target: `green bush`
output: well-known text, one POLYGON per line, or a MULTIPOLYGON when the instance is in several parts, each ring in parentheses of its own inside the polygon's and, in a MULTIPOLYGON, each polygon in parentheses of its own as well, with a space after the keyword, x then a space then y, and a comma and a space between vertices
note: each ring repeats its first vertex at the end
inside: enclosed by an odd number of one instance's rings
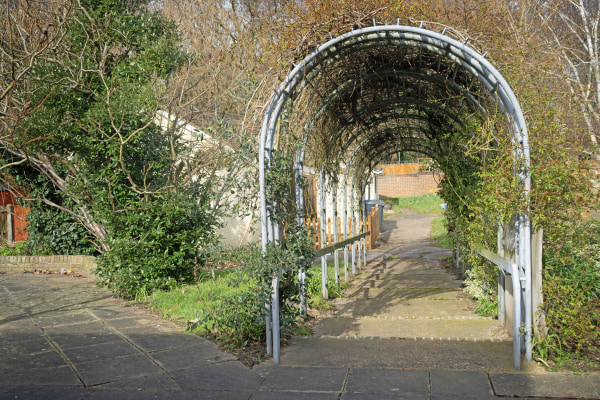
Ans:
POLYGON ((581 291, 571 285, 566 279, 559 277, 547 277, 544 283, 544 298, 543 311, 549 333, 548 339, 551 343, 551 348, 558 349, 569 349, 578 352, 588 350, 590 346, 600 345, 600 302, 597 298, 587 296, 581 291))
POLYGON ((175 287, 182 284, 194 282, 194 272, 206 262, 208 250, 216 238, 213 232, 217 225, 216 217, 208 204, 201 204, 193 198, 174 193, 169 202, 159 198, 143 204, 135 211, 118 214, 109 214, 107 221, 111 234, 109 238, 110 250, 98 257, 96 273, 109 288, 120 296, 131 298, 141 295, 149 294, 155 290, 175 287))
POLYGON ((26 248, 26 242, 17 242, 12 246, 6 246, 0 247, 0 256, 14 256, 27 255, 26 248))
POLYGON ((28 235, 26 248, 26 252, 31 255, 91 255, 95 253, 95 249, 92 242, 88 239, 89 234, 81 224, 73 217, 67 213, 61 210, 47 206, 42 203, 32 203, 32 209, 28 215, 27 219, 28 223, 28 235))
POLYGON ((259 289, 255 288, 254 290, 245 290, 233 295, 223 297, 217 302, 212 303, 207 309, 197 312, 197 320, 188 322, 188 331, 201 327, 205 334, 218 338, 227 342, 227 347, 245 347, 250 341, 263 341, 265 334, 265 316, 266 312, 265 301, 259 289))

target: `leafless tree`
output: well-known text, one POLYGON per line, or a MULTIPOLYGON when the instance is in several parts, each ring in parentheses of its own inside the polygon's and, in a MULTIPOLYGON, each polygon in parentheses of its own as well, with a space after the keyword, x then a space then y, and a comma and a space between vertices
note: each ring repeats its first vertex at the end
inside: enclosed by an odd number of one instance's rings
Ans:
MULTIPOLYGON (((66 33, 66 24, 73 10, 74 1, 70 0, 29 1, 24 0, 11 0, 0 3, 0 135, 2 139, 14 141, 19 139, 14 137, 15 127, 43 104, 33 104, 26 92, 29 76, 36 62, 41 59, 52 61, 60 56, 66 33), (14 96, 17 91, 21 91, 20 96, 14 96)), ((11 164, 3 164, 0 168, 6 168, 11 164)), ((22 159, 16 162, 25 162, 22 159)))
POLYGON ((563 64, 563 70, 557 73, 558 78, 564 79, 567 83, 570 91, 576 98, 587 128, 588 137, 594 151, 598 151, 598 141, 600 137, 600 26, 600 6, 597 0, 554 0, 556 1, 545 2, 540 17, 543 21, 550 21, 549 30, 554 46, 559 50, 563 64))

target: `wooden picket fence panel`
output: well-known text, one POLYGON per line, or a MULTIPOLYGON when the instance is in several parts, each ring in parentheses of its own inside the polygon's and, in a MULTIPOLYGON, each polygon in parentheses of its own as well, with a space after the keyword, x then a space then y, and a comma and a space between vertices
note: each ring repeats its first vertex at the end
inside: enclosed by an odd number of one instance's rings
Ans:
MULTIPOLYGON (((371 249, 374 248, 379 235, 379 219, 378 215, 380 206, 376 205, 367 216, 367 225, 366 230, 371 233, 367 239, 367 249, 371 249)), ((305 221, 306 227, 311 228, 314 241, 314 249, 316 250, 321 248, 322 239, 321 224, 320 218, 306 218, 305 221)), ((334 244, 333 223, 330 216, 326 223, 325 246, 334 244)), ((343 231, 342 218, 338 216, 338 237, 340 241, 344 239, 343 231)), ((365 227, 359 224, 359 217, 356 215, 355 226, 357 230, 356 235, 365 232, 365 227)), ((347 225, 349 237, 351 230, 351 217, 348 217, 347 225)), ((354 245, 358 246, 358 243, 354 245)))

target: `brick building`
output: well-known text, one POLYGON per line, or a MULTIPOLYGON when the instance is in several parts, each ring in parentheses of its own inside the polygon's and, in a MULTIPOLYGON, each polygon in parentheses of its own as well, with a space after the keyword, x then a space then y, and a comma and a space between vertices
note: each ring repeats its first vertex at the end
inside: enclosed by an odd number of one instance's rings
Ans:
POLYGON ((438 184, 442 177, 441 172, 419 172, 423 165, 419 163, 413 163, 409 164, 398 164, 380 165, 384 172, 376 177, 376 190, 379 196, 392 198, 401 197, 410 197, 424 195, 439 191, 438 184))

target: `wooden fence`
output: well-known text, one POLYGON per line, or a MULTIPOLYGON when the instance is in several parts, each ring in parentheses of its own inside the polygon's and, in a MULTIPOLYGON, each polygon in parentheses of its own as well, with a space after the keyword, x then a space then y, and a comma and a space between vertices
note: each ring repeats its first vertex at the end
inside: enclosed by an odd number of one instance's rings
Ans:
MULTIPOLYGON (((370 234, 367 238, 367 249, 373 249, 378 238, 379 234, 379 206, 376 205, 367 216, 367 222, 366 227, 360 224, 358 215, 355 218, 355 235, 357 235, 368 231, 370 234)), ((315 244, 314 246, 315 250, 322 248, 322 239, 321 222, 320 218, 306 218, 305 223, 308 228, 311 228, 315 244)), ((332 219, 328 218, 326 223, 325 246, 334 244, 334 232, 332 219)), ((338 240, 340 241, 344 239, 342 220, 342 218, 338 216, 338 240)), ((351 237, 351 217, 348 217, 347 224, 347 228, 348 236, 351 237)), ((357 242, 354 246, 358 246, 357 242)))
POLYGON ((9 205, 4 208, 8 211, 0 212, 0 245, 4 245, 19 241, 23 241, 27 239, 27 223, 26 218, 30 210, 30 207, 26 207, 15 205, 9 205))

